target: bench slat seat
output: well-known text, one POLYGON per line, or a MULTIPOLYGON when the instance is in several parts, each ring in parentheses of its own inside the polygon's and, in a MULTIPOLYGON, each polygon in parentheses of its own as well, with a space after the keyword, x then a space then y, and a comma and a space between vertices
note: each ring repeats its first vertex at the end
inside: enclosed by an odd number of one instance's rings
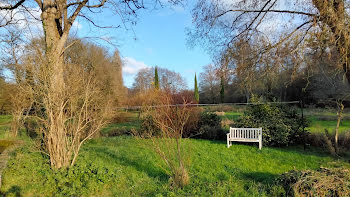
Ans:
POLYGON ((262 128, 231 128, 230 126, 230 131, 227 135, 227 145, 228 149, 231 145, 232 147, 232 141, 243 142, 258 142, 259 144, 259 148, 261 151, 262 145, 262 128))

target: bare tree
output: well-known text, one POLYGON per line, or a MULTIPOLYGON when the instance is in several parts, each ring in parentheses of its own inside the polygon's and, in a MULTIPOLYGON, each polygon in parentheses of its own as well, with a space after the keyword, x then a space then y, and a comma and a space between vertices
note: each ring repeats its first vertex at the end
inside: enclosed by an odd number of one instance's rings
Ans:
POLYGON ((1 59, 2 65, 12 73, 13 77, 9 79, 13 83, 8 85, 11 87, 7 89, 7 93, 11 99, 9 101, 11 108, 12 119, 11 126, 12 134, 16 137, 18 134, 20 128, 22 127, 26 117, 28 116, 28 109, 30 109, 33 101, 32 94, 32 90, 27 82, 25 70, 27 69, 22 56, 23 52, 23 47, 21 47, 22 40, 20 32, 15 29, 9 28, 8 33, 3 39, 4 44, 3 49, 6 53, 6 55, 4 54, 1 59))
POLYGON ((259 1, 257 0, 248 0, 230 1, 220 0, 216 1, 208 0, 199 0, 193 10, 193 19, 195 27, 189 34, 194 42, 198 42, 205 45, 209 45, 213 51, 221 51, 232 47, 236 41, 244 37, 250 38, 253 35, 262 35, 266 34, 266 27, 270 30, 267 34, 277 35, 275 33, 280 33, 279 35, 271 38, 274 42, 270 45, 261 49, 264 52, 294 37, 296 33, 299 34, 299 43, 302 43, 309 34, 315 34, 321 37, 329 33, 331 37, 331 42, 334 42, 341 59, 340 63, 348 81, 350 84, 350 74, 349 70, 350 66, 350 45, 349 10, 349 1, 345 0, 332 0, 328 1, 318 0, 306 1, 296 0, 292 1, 270 0, 259 1))
POLYGON ((144 69, 140 69, 135 78, 132 87, 133 85, 132 89, 137 92, 143 92, 143 93, 149 90, 151 90, 154 85, 152 85, 153 80, 154 76, 153 72, 151 68, 142 68, 144 69))
POLYGON ((214 65, 210 64, 207 65, 203 67, 204 71, 200 73, 199 82, 199 86, 201 97, 200 97, 202 102, 214 103, 217 102, 220 89, 220 78, 218 75, 218 70, 214 65))
MULTIPOLYGON (((180 74, 174 71, 169 70, 165 68, 157 67, 158 69, 159 81, 160 89, 164 90, 164 91, 173 93, 177 93, 185 89, 186 89, 186 85, 185 80, 180 74)), ((136 76, 133 85, 133 89, 136 91, 141 92, 145 92, 154 88, 154 68, 144 68, 139 71, 136 76)))
POLYGON ((339 153, 338 141, 339 131, 339 127, 343 117, 343 113, 344 107, 343 101, 350 98, 350 87, 348 83, 343 79, 343 75, 341 71, 332 69, 337 65, 339 60, 339 55, 335 48, 335 46, 333 45, 320 46, 310 43, 309 47, 313 49, 307 56, 308 69, 311 75, 310 80, 310 84, 308 88, 312 95, 320 101, 330 104, 336 105, 337 111, 337 122, 335 130, 334 141, 334 149, 336 153, 339 153))
MULTIPOLYGON (((57 168, 67 167, 75 162, 75 156, 71 156, 72 150, 74 155, 77 155, 81 144, 93 134, 102 124, 95 119, 93 115, 107 106, 97 106, 95 98, 96 90, 93 88, 96 82, 89 75, 83 76, 90 80, 78 78, 78 82, 70 78, 69 76, 77 72, 70 72, 69 67, 64 61, 64 53, 66 49, 70 47, 67 43, 70 31, 75 20, 80 17, 99 27, 87 13, 88 12, 94 13, 107 6, 111 8, 120 16, 124 22, 136 16, 136 11, 145 8, 144 1, 124 0, 105 0, 93 1, 89 0, 75 1, 71 1, 65 0, 61 1, 49 0, 34 0, 41 12, 40 18, 42 25, 44 36, 44 47, 45 45, 44 56, 40 60, 38 72, 36 74, 40 83, 40 89, 35 89, 35 93, 40 99, 41 106, 44 110, 46 116, 42 116, 42 121, 45 126, 42 127, 45 137, 46 146, 49 152, 52 167, 57 168), (82 85, 85 89, 77 89, 71 86, 75 83, 77 85, 82 85), (89 130, 89 134, 82 138, 81 132, 89 130), (68 89, 72 88, 72 92, 68 89), (79 95, 84 97, 79 98, 79 95), (66 138, 68 136, 73 138, 66 138)), ((11 12, 23 8, 25 11, 28 6, 33 5, 33 1, 23 1, 21 0, 14 4, 2 6, 2 10, 8 10, 11 12)), ((177 3, 177 0, 173 0, 172 3, 177 3)), ((10 16, 9 21, 14 21, 10 16)), ((155 1, 155 3, 160 3, 160 1, 155 1)), ((5 25, 8 25, 6 21, 5 25)))

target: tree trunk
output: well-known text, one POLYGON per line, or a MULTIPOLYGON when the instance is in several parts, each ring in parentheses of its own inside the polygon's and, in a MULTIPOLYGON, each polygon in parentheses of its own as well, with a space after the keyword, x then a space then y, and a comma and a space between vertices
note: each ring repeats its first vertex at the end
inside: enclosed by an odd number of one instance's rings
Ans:
POLYGON ((65 86, 64 77, 64 65, 63 48, 59 44, 62 40, 62 29, 58 20, 57 19, 57 15, 58 11, 53 2, 47 1, 47 9, 42 13, 43 27, 45 35, 46 53, 46 61, 43 69, 43 81, 45 85, 44 100, 44 104, 48 121, 47 130, 45 134, 46 140, 46 144, 50 157, 51 167, 58 168, 67 167, 70 165, 71 155, 71 151, 68 150, 65 128, 65 121, 64 102, 63 98, 65 86))
POLYGON ((335 143, 335 150, 337 154, 339 153, 338 144, 339 129, 341 120, 342 119, 342 115, 344 108, 344 106, 340 100, 337 104, 338 106, 338 110, 337 114, 338 116, 337 123, 335 131, 335 139, 334 137, 335 143))

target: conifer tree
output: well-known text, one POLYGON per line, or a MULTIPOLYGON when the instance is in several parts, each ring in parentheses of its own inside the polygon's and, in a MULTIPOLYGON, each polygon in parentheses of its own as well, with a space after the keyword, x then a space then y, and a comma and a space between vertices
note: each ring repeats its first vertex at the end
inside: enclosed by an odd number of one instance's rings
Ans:
POLYGON ((194 78, 195 83, 194 92, 194 97, 196 102, 199 103, 199 95, 197 82, 196 73, 195 76, 195 80, 194 78))
POLYGON ((155 89, 159 90, 159 81, 158 70, 156 66, 155 68, 155 72, 154 81, 155 89))

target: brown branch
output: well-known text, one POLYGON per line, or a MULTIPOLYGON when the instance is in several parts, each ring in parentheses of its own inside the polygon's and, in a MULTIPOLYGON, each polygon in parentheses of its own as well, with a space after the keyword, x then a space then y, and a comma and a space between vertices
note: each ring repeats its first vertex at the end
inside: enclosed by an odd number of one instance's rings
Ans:
MULTIPOLYGON (((278 42, 275 44, 264 49, 263 51, 265 51, 265 52, 271 49, 276 47, 277 46, 281 44, 285 41, 289 39, 292 35, 304 26, 308 24, 313 22, 315 20, 310 20, 308 21, 307 21, 300 25, 294 30, 278 42)), ((308 31, 310 29, 309 27, 308 31)))
POLYGON ((19 1, 14 5, 1 6, 0 9, 1 10, 13 10, 17 8, 25 2, 25 0, 21 0, 19 1))
MULTIPOLYGON (((105 4, 107 0, 102 0, 99 4, 91 5, 87 5, 84 7, 91 8, 99 8, 103 6, 105 5, 103 4, 105 4)), ((75 2, 67 4, 65 7, 66 8, 73 6, 82 4, 83 3, 85 2, 83 1, 77 1, 79 2, 75 2)))
POLYGON ((304 12, 298 11, 282 10, 252 10, 236 9, 230 9, 232 10, 228 10, 216 16, 216 17, 220 17, 228 13, 233 12, 251 13, 264 13, 268 12, 273 13, 280 13, 293 14, 304 15, 314 17, 318 15, 316 14, 315 14, 304 12))
POLYGON ((115 26, 101 26, 97 24, 91 19, 85 15, 83 14, 79 14, 78 16, 83 18, 87 20, 89 22, 94 26, 98 28, 119 28, 120 26, 121 25, 115 26))

